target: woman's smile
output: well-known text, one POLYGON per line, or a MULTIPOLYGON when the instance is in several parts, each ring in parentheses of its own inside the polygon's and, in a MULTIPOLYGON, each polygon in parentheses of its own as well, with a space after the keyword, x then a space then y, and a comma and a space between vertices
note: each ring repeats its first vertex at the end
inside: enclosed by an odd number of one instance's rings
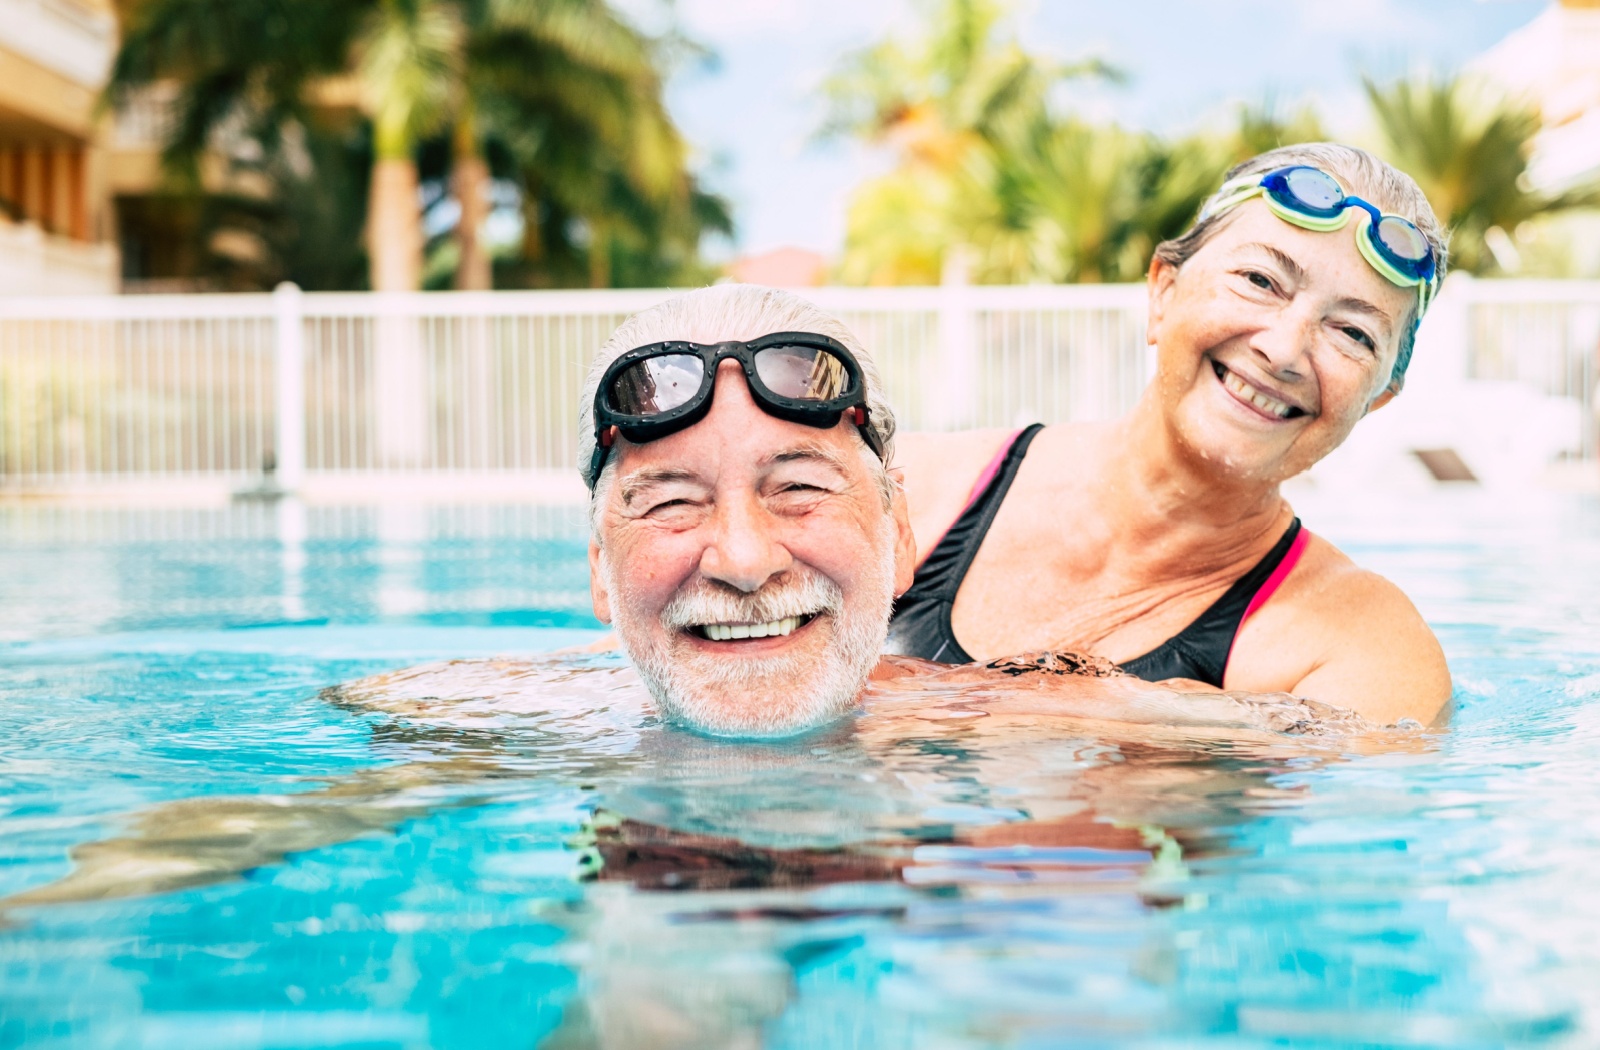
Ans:
POLYGON ((1222 387, 1236 402, 1262 417, 1274 422, 1282 422, 1304 417, 1311 414, 1299 401, 1277 390, 1247 379, 1212 357, 1209 361, 1212 370, 1222 387))

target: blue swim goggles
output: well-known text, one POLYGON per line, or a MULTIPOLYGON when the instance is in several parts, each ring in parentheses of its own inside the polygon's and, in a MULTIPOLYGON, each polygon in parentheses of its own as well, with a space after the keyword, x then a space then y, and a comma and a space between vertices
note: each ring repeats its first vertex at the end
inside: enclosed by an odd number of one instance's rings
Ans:
POLYGON ((1260 195, 1277 216, 1302 228, 1326 233, 1346 226, 1355 208, 1360 226, 1356 239, 1359 250, 1373 268, 1396 286, 1419 288, 1419 319, 1436 293, 1438 268, 1433 249, 1417 226, 1402 216, 1381 213, 1371 202, 1347 194, 1336 178, 1318 168, 1296 164, 1269 172, 1263 176, 1247 175, 1224 184, 1213 204, 1200 215, 1203 219, 1219 214, 1260 195))

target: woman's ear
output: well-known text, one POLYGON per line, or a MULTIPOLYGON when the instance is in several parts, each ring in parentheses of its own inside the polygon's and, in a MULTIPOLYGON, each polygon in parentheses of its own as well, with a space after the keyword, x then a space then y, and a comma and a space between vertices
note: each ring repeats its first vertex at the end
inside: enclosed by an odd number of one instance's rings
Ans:
POLYGON ((1156 256, 1152 258, 1147 276, 1148 311, 1147 318, 1147 343, 1154 346, 1159 342, 1160 328, 1174 291, 1178 267, 1156 256))

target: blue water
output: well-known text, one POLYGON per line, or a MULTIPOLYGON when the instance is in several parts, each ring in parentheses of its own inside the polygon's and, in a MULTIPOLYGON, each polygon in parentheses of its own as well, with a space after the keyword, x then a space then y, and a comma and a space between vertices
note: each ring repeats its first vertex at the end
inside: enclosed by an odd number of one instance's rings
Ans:
POLYGON ((1156 748, 1037 731, 981 739, 933 727, 885 741, 835 734, 774 746, 720 744, 664 730, 557 735, 537 719, 468 725, 351 708, 319 693, 330 684, 431 659, 536 652, 593 638, 579 511, 506 507, 151 511, 0 506, 0 896, 38 891, 93 872, 95 896, 0 908, 0 1047, 521 1047, 1600 1046, 1600 499, 1463 490, 1404 500, 1298 496, 1307 523, 1404 587, 1442 635, 1456 677, 1459 709, 1450 731, 1417 748, 1365 754, 1204 746, 1156 748))

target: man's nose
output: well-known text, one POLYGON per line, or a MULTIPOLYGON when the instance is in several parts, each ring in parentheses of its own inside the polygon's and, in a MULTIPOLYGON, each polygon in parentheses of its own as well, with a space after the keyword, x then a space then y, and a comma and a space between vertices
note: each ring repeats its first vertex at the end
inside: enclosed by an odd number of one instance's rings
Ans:
POLYGON ((699 568, 704 576, 748 593, 758 590, 771 578, 788 570, 793 564, 792 554, 775 536, 771 518, 754 499, 728 502, 719 500, 714 516, 712 540, 702 553, 699 568))

